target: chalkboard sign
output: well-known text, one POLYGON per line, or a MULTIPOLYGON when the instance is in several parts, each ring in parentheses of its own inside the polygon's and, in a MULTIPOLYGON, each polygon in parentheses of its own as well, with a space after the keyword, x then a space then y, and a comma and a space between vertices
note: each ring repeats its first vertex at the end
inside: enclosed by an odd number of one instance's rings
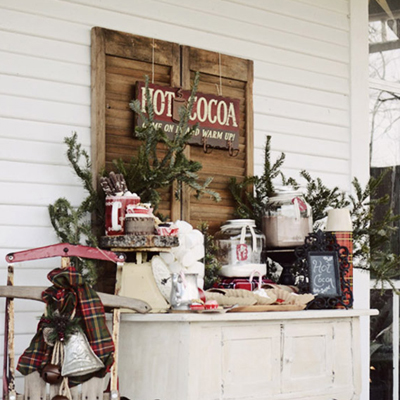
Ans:
POLYGON ((315 295, 320 295, 324 297, 333 297, 341 295, 339 272, 339 265, 337 252, 322 252, 318 251, 314 252, 308 252, 308 258, 309 282, 310 292, 315 295))

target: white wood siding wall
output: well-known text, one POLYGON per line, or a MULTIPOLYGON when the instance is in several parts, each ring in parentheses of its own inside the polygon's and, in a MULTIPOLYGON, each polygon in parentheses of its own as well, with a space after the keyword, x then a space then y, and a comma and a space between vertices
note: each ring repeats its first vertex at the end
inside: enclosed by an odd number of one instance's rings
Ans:
MULTIPOLYGON (((254 93, 255 125, 255 173, 262 173, 265 136, 270 133, 275 157, 281 151, 286 152, 285 174, 297 177, 300 169, 306 169, 329 185, 336 185, 349 190, 351 178, 350 101, 350 37, 349 0, 146 0, 0 0, 0 281, 5 282, 5 255, 9 252, 55 243, 56 239, 48 217, 47 206, 60 197, 66 197, 76 206, 85 195, 67 163, 63 138, 76 131, 81 142, 89 149, 90 145, 90 30, 94 25, 193 46, 254 60, 255 70, 254 93)), ((25 348, 36 327, 39 305, 18 302, 17 333, 20 337, 17 347, 19 353, 25 348)), ((46 272, 53 266, 59 266, 57 260, 16 265, 16 283, 21 284, 46 284, 46 272)))

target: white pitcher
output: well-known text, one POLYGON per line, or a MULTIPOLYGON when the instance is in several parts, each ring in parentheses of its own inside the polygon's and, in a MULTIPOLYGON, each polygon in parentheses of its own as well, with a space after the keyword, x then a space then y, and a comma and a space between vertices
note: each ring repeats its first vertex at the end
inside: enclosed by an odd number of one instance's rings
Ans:
POLYGON ((180 273, 175 273, 171 274, 172 284, 171 294, 170 299, 171 308, 177 310, 189 310, 191 305, 193 301, 199 299, 199 290, 197 285, 197 281, 198 273, 189 273, 185 274, 182 270, 180 273))

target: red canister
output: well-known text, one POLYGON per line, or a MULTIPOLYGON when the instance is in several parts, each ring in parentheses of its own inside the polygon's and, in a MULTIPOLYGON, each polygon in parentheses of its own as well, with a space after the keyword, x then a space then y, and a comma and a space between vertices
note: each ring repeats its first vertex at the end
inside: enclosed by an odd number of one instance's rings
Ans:
POLYGON ((105 210, 105 233, 107 236, 122 235, 124 234, 126 209, 128 205, 136 205, 140 203, 140 197, 135 194, 119 196, 107 196, 105 202, 106 205, 105 210))

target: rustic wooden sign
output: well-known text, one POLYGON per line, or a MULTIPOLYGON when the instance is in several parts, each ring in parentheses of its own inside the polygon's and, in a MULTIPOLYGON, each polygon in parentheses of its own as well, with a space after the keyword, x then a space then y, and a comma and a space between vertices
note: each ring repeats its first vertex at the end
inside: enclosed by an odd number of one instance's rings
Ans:
MULTIPOLYGON (((239 148, 239 108, 240 100, 198 92, 196 95, 189 125, 194 126, 197 122, 198 126, 189 144, 194 144, 211 147, 231 149, 235 150, 239 148)), ((149 94, 153 104, 154 112, 154 123, 156 128, 162 129, 172 137, 177 131, 179 120, 179 109, 186 105, 191 93, 189 90, 183 90, 162 85, 148 84, 149 94)), ((142 111, 145 112, 146 103, 147 103, 145 82, 137 82, 136 87, 136 98, 140 102, 142 111)), ((141 116, 137 115, 136 122, 137 126, 141 126, 144 122, 141 116)))

